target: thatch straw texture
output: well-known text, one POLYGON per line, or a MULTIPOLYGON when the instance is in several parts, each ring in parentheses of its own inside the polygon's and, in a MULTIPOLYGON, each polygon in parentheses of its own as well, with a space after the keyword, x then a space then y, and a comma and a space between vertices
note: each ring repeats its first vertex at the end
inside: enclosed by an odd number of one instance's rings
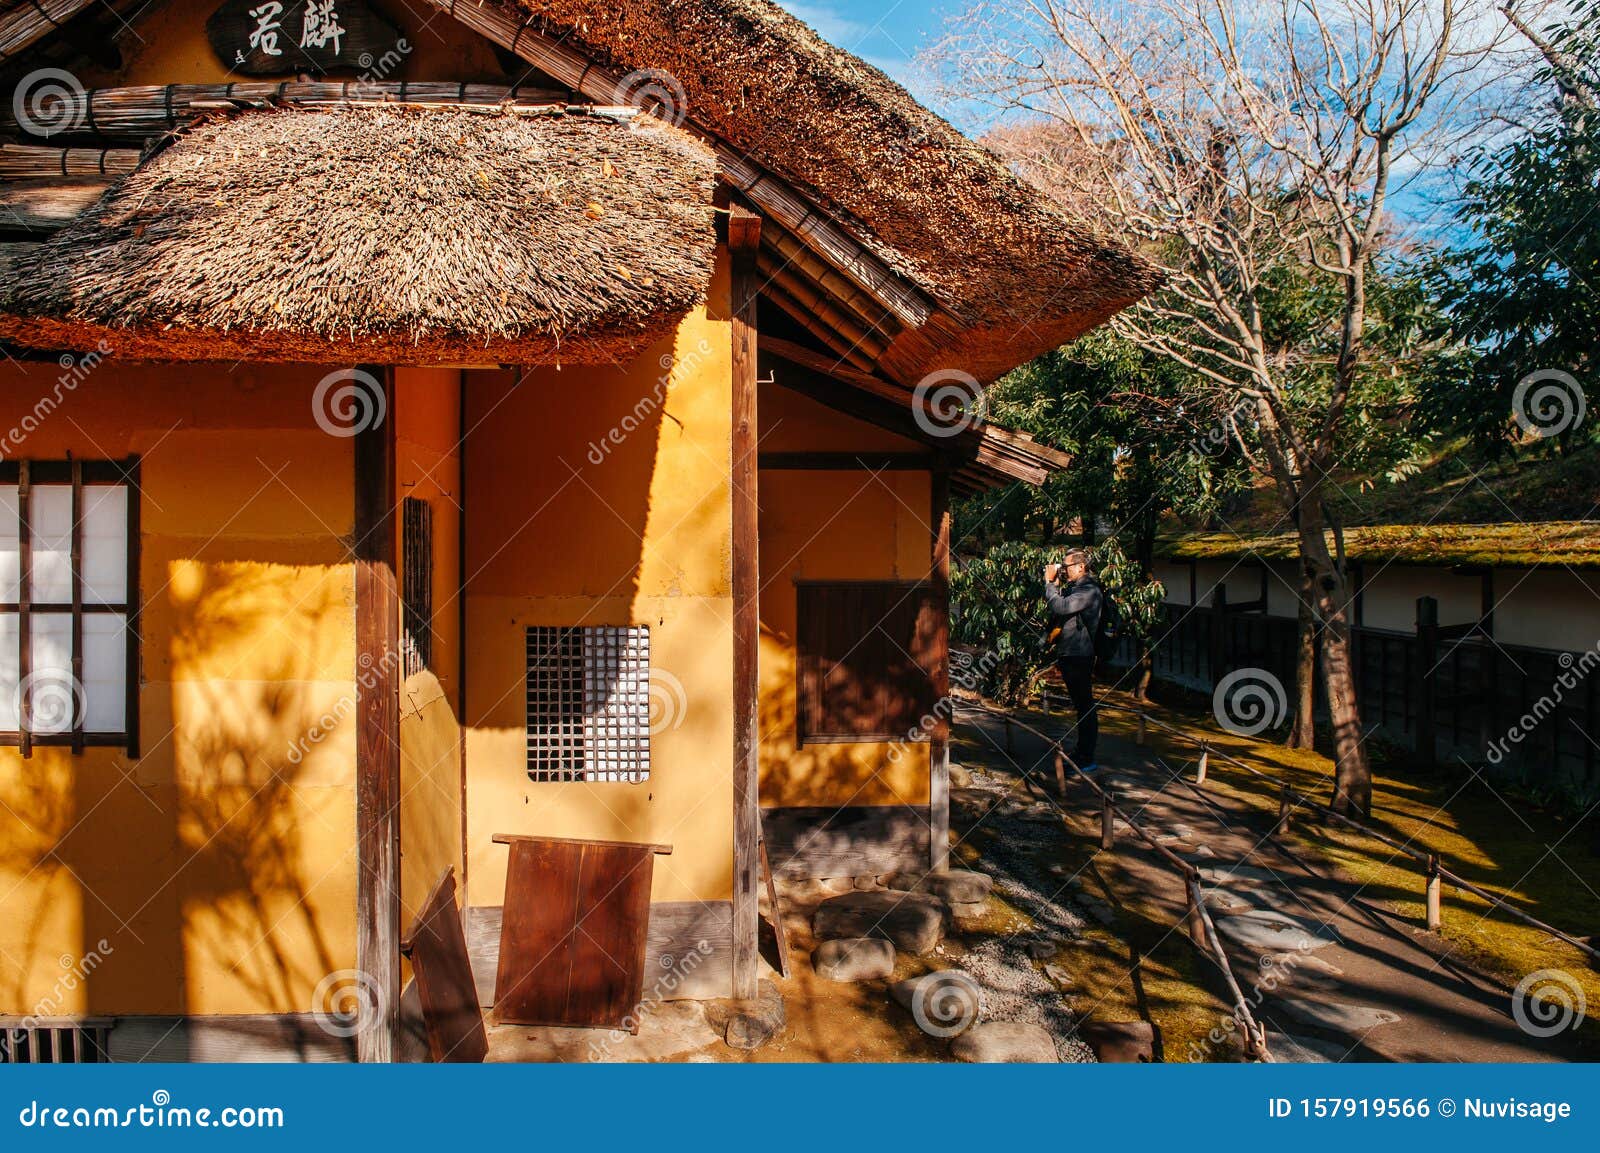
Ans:
POLYGON ((1056 209, 985 149, 924 108, 882 72, 830 44, 770 0, 632 0, 621 4, 579 0, 517 0, 518 5, 620 72, 659 68, 674 77, 684 92, 683 106, 671 110, 748 154, 834 211, 858 238, 956 315, 963 329, 945 349, 958 366, 984 379, 1080 333, 1148 292, 1159 281, 1150 265, 1056 209))
POLYGON ((20 259, 15 284, 0 297, 0 337, 33 347, 80 348, 104 338, 124 358, 426 363, 602 362, 630 357, 704 298, 714 258, 713 157, 683 133, 643 116, 630 125, 590 116, 527 117, 504 112, 376 106, 249 112, 199 125, 127 178, 80 219, 20 259))

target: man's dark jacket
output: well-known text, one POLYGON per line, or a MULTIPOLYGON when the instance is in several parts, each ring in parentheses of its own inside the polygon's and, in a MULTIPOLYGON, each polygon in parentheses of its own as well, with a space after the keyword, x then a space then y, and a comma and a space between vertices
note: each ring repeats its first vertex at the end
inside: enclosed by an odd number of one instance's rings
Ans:
POLYGON ((1054 654, 1057 659, 1068 657, 1093 657, 1095 653, 1094 640, 1103 607, 1103 592, 1099 583, 1090 575, 1063 587, 1053 582, 1045 582, 1045 594, 1051 616, 1051 631, 1059 628, 1060 632, 1054 644, 1054 654))

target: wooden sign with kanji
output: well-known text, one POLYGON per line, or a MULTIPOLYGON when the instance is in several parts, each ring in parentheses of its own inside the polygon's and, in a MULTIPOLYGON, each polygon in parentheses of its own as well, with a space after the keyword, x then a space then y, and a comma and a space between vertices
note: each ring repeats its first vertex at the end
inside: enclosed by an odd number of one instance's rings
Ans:
POLYGON ((206 27, 209 42, 221 61, 235 72, 246 75, 294 75, 304 73, 316 75, 339 72, 360 73, 371 70, 377 61, 410 52, 400 32, 357 0, 227 0, 209 18, 206 27))

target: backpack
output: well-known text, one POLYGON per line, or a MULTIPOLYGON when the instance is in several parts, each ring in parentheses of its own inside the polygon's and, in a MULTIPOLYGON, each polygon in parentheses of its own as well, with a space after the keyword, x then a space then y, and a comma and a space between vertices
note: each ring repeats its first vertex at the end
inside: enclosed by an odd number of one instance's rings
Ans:
POLYGON ((1102 587, 1102 606, 1093 641, 1095 657, 1098 663, 1104 664, 1112 660, 1120 646, 1122 638, 1122 620, 1120 611, 1114 599, 1102 587))

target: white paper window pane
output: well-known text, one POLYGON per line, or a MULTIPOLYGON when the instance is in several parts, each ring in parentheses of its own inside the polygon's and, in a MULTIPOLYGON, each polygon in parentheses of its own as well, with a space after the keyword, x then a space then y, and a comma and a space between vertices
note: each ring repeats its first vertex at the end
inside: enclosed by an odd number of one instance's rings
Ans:
POLYGON ((0 614, 0 732, 16 732, 19 727, 17 705, 17 693, 19 677, 19 616, 14 613, 0 614))
POLYGON ((13 603, 20 601, 20 560, 18 502, 18 485, 2 485, 0 489, 0 602, 13 603))
POLYGON ((88 604, 126 604, 127 598, 128 520, 128 490, 122 486, 86 486, 83 491, 84 510, 83 523, 83 599, 88 604))
POLYGON ((31 542, 31 601, 36 604, 70 604, 72 600, 71 557, 71 486, 43 485, 32 488, 29 515, 31 542))
POLYGON ((70 733, 82 694, 72 677, 71 648, 72 617, 70 613, 34 613, 30 620, 31 649, 29 674, 21 692, 21 707, 26 710, 31 733, 48 735, 70 733))
POLYGON ((121 614, 86 614, 83 621, 83 664, 84 690, 87 698, 85 730, 97 733, 121 733, 126 729, 126 618, 121 614))

